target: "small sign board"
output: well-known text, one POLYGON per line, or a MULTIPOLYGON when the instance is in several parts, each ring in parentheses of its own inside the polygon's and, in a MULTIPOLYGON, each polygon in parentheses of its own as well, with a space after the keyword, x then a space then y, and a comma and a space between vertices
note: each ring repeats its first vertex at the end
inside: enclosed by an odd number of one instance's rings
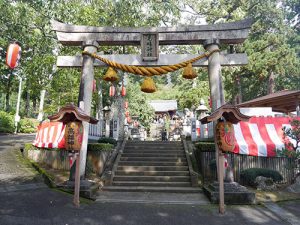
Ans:
POLYGON ((76 151, 80 151, 82 143, 83 137, 83 128, 81 120, 80 122, 70 122, 66 124, 65 133, 65 148, 68 150, 76 151))
POLYGON ((143 61, 157 61, 159 56, 159 34, 157 33, 142 33, 141 36, 141 51, 142 49, 141 56, 143 61))

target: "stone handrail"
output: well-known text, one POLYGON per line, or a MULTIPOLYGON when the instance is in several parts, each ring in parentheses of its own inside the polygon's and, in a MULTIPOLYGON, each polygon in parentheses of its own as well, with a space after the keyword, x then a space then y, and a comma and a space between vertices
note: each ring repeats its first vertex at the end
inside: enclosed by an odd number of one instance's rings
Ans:
POLYGON ((119 141, 117 145, 110 158, 105 165, 104 173, 103 174, 101 178, 104 180, 105 185, 109 185, 111 184, 115 169, 116 169, 115 166, 119 159, 121 154, 119 154, 123 152, 126 141, 125 138, 123 141, 119 141))
POLYGON ((198 185, 198 173, 197 173, 194 171, 190 157, 189 151, 186 140, 184 139, 186 138, 181 138, 184 148, 185 153, 187 160, 190 173, 191 181, 193 187, 197 187, 198 185))

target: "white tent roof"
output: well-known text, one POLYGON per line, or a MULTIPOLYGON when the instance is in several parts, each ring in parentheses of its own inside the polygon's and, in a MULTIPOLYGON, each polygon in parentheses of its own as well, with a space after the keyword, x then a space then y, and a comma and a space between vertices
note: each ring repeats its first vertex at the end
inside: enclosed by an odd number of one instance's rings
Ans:
POLYGON ((149 101, 149 104, 154 108, 155 112, 161 112, 176 111, 177 109, 177 100, 151 100, 153 101, 149 101))

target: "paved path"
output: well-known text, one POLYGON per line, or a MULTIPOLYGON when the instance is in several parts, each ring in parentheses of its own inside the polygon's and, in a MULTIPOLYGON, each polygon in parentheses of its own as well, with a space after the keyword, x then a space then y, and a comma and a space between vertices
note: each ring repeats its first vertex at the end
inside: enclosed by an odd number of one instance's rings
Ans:
MULTIPOLYGON (((99 196, 98 201, 94 202, 84 200, 79 209, 75 208, 72 203, 73 196, 65 193, 47 188, 42 182, 41 178, 37 172, 29 166, 18 162, 18 158, 20 154, 14 146, 25 142, 31 142, 34 136, 23 135, 11 136, 0 136, 0 224, 11 225, 23 224, 27 225, 68 224, 113 225, 117 224, 132 225, 195 225, 203 224, 207 225, 214 224, 220 225, 235 224, 243 224, 248 225, 252 224, 271 225, 298 224, 296 220, 290 221, 286 220, 274 210, 269 210, 262 206, 227 206, 225 215, 218 215, 218 206, 208 203, 206 199, 191 196, 187 199, 191 203, 186 205, 179 204, 182 197, 173 196, 173 200, 172 204, 156 204, 162 202, 163 198, 169 200, 162 194, 136 195, 136 201, 121 202, 115 203, 115 198, 110 194, 99 196)), ((284 209, 291 212, 295 216, 299 215, 299 202, 295 202, 279 205, 284 209)), ((129 199, 134 198, 134 193, 121 193, 129 199)))
POLYGON ((17 190, 23 190, 33 189, 44 186, 43 181, 38 173, 30 166, 20 162, 22 159, 19 149, 24 143, 30 142, 34 139, 34 135, 1 135, 0 138, 0 192, 10 191, 17 190))
POLYGON ((278 216, 284 221, 291 225, 300 225, 300 218, 296 216, 299 214, 300 201, 295 201, 295 203, 298 203, 297 206, 294 204, 287 202, 284 203, 279 205, 272 202, 265 202, 264 205, 265 207, 274 213, 278 216))
POLYGON ((212 224, 217 225, 239 224, 248 225, 282 225, 287 224, 274 214, 261 206, 233 206, 227 207, 226 215, 219 215, 217 206, 209 204, 207 205, 179 205, 175 204, 169 205, 160 204, 110 203, 86 202, 81 204, 79 210, 72 205, 72 195, 49 189, 37 189, 33 191, 17 191, 6 193, 0 193, 1 204, 0 205, 0 224, 11 225, 23 224, 27 225, 46 225, 55 224, 63 225, 67 224, 72 225, 97 225, 118 225, 122 224, 127 225, 199 225, 203 224, 208 225, 212 224))

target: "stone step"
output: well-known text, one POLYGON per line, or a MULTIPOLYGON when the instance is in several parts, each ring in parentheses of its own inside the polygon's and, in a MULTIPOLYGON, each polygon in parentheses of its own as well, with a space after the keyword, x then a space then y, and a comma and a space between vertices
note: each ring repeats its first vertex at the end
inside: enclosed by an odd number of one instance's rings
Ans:
POLYGON ((120 175, 122 176, 115 176, 113 180, 114 181, 134 181, 141 182, 145 181, 154 182, 190 182, 190 177, 188 176, 126 176, 120 175))
POLYGON ((155 171, 188 171, 188 166, 122 166, 118 165, 117 170, 117 171, 132 172, 138 172, 155 171))
POLYGON ((105 191, 124 192, 153 192, 172 193, 202 193, 202 191, 200 188, 196 187, 161 187, 141 186, 105 186, 100 190, 105 191))
POLYGON ((153 161, 119 161, 119 164, 117 165, 124 166, 187 166, 187 162, 169 162, 163 161, 159 162, 155 161, 151 162, 153 161))
POLYGON ((161 155, 159 154, 184 154, 186 153, 182 150, 176 150, 178 151, 170 150, 124 150, 123 154, 124 153, 135 153, 142 154, 146 153, 157 154, 161 155))
POLYGON ((123 157, 123 155, 120 159, 120 161, 137 161, 158 162, 162 161, 169 162, 186 162, 186 158, 180 157, 158 157, 160 156, 154 157, 123 157))
POLYGON ((172 142, 164 141, 152 142, 148 142, 144 141, 136 142, 128 141, 125 146, 135 147, 138 146, 170 146, 168 147, 172 146, 176 147, 180 146, 181 147, 183 146, 181 142, 172 142))
POLYGON ((188 176, 190 175, 189 171, 129 171, 131 170, 127 171, 117 170, 115 173, 115 175, 120 176, 120 175, 131 176, 188 176))
POLYGON ((113 181, 113 186, 147 186, 164 187, 191 187, 191 183, 189 182, 170 182, 146 181, 113 181))
POLYGON ((166 153, 149 153, 145 152, 143 153, 124 153, 123 152, 122 157, 185 157, 185 153, 181 152, 183 153, 174 154, 166 153))
POLYGON ((129 145, 125 145, 124 149, 138 149, 142 148, 147 149, 182 149, 183 147, 184 146, 174 145, 176 146, 172 145, 131 145, 133 146, 129 145))
POLYGON ((124 149, 183 149, 183 146, 179 146, 167 145, 136 145, 132 146, 128 145, 126 145, 125 144, 124 149))

